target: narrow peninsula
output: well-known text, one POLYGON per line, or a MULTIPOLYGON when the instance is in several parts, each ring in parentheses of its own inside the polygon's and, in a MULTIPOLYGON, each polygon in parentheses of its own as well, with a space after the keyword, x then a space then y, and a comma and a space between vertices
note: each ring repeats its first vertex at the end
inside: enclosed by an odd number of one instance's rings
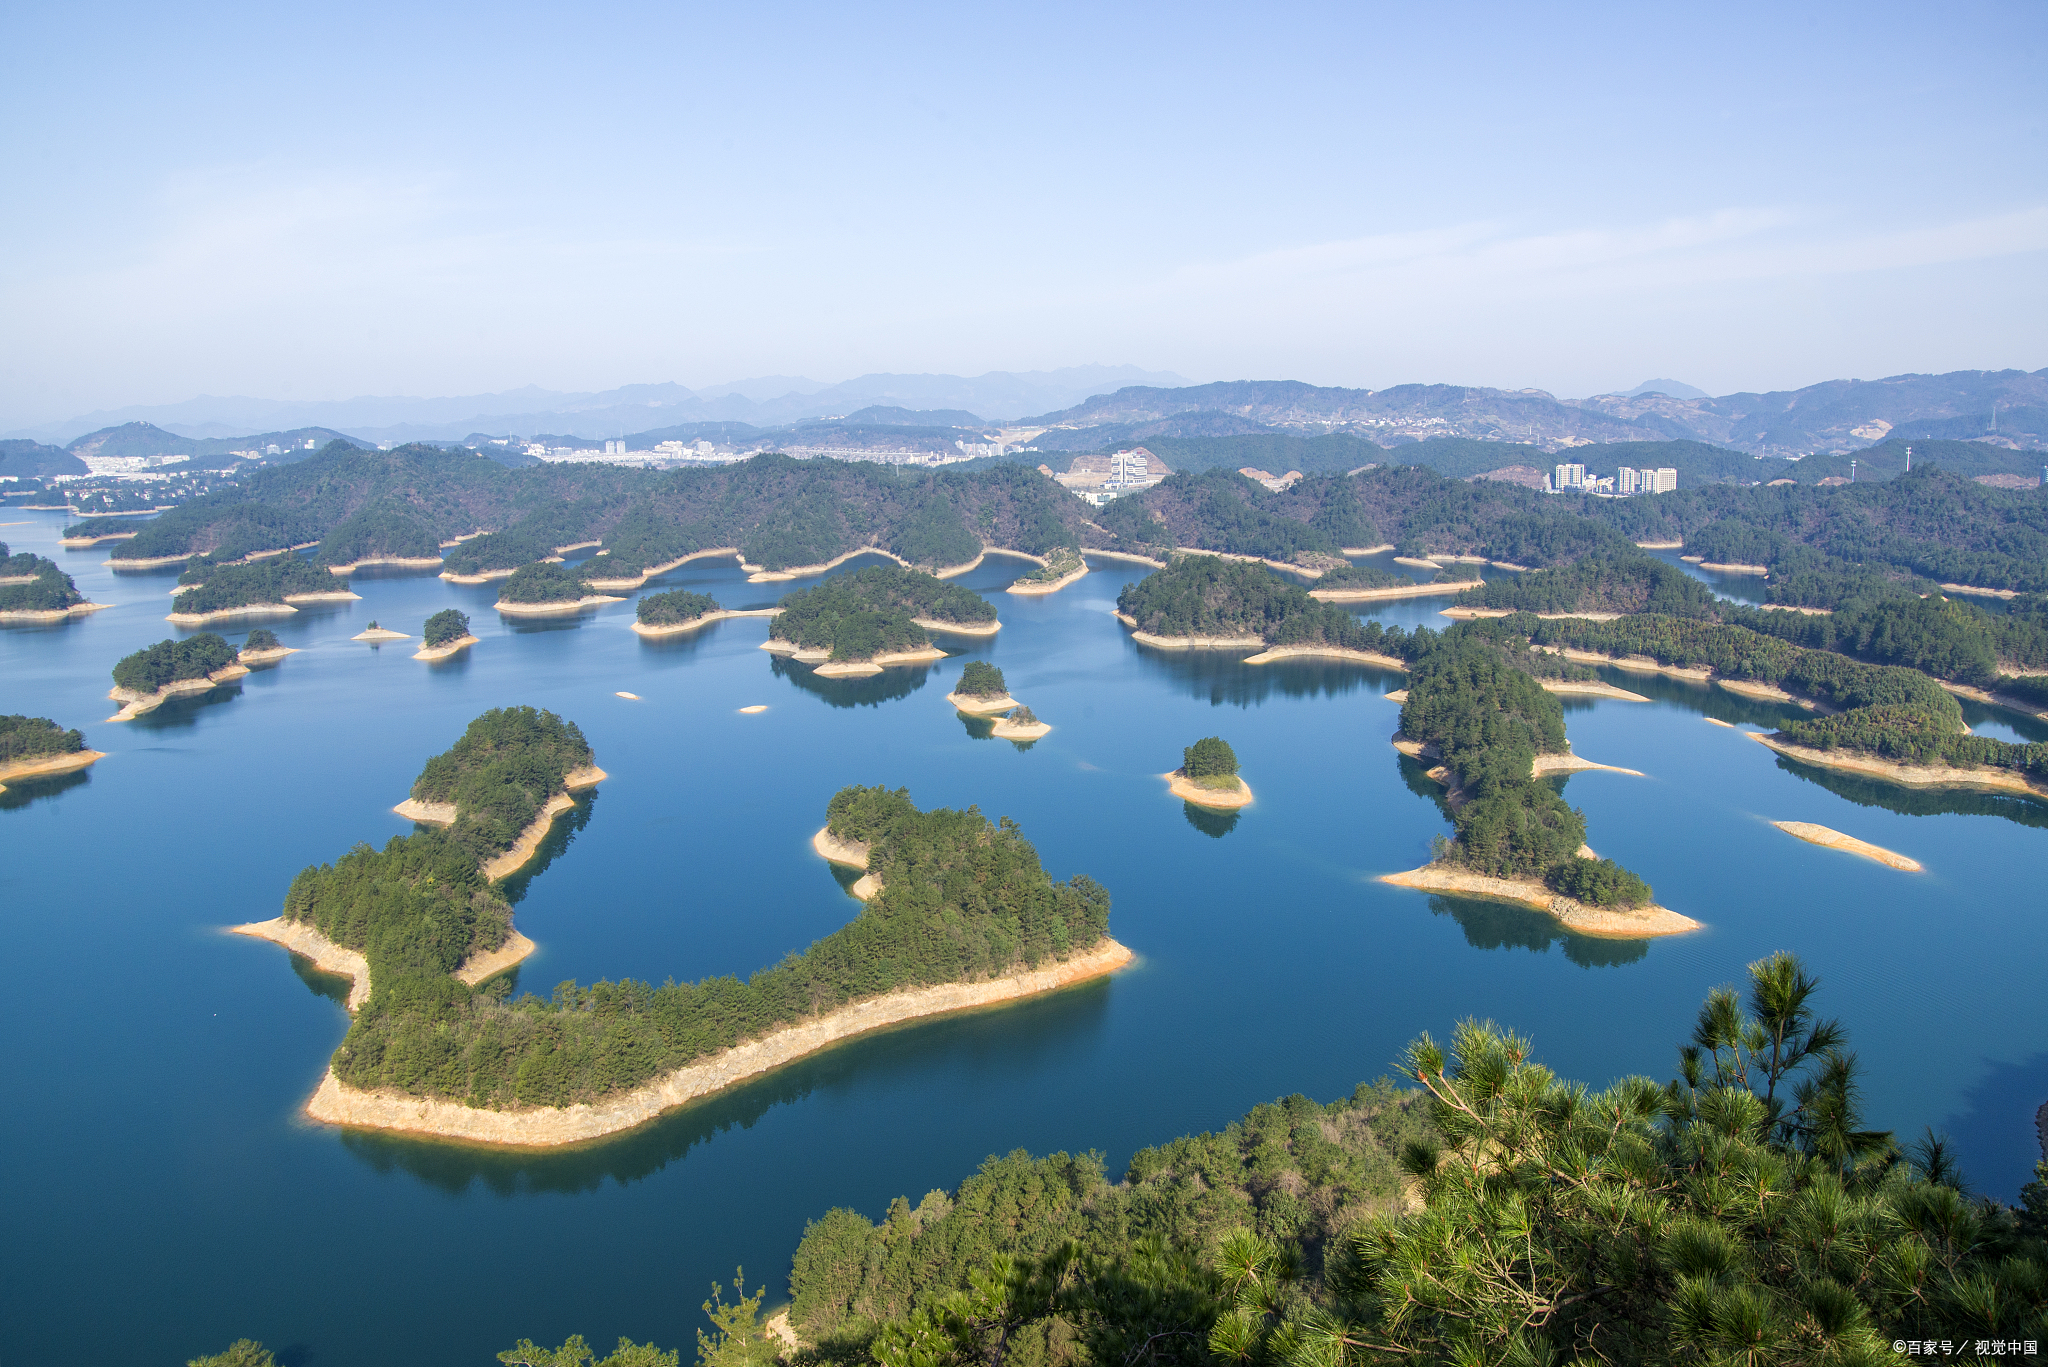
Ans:
POLYGON ((877 674, 887 665, 928 663, 946 656, 931 643, 928 627, 986 635, 997 627, 995 608, 977 593, 926 573, 889 566, 870 566, 783 597, 771 638, 761 648, 818 666, 815 672, 826 677, 853 677, 877 674))
POLYGON ((245 676, 251 671, 238 659, 239 652, 218 634, 207 632, 182 640, 165 640, 123 658, 112 669, 114 686, 107 695, 124 706, 107 721, 127 721, 154 710, 175 696, 203 694, 220 685, 245 676))

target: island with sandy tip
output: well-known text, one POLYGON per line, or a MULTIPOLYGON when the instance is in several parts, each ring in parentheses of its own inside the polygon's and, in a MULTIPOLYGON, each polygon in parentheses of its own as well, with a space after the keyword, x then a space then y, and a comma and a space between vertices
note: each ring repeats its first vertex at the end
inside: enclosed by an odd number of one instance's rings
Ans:
POLYGON ((250 669, 238 661, 238 652, 216 633, 204 633, 182 640, 164 640, 121 659, 112 669, 114 684, 107 697, 124 705, 106 721, 124 722, 152 711, 174 697, 207 693, 217 686, 249 675, 250 669))
POLYGON ((274 663, 293 653, 298 653, 298 649, 283 646, 274 633, 267 628, 257 627, 248 632, 243 644, 237 654, 237 662, 245 666, 274 663))
POLYGON ((654 639, 693 632, 712 622, 739 617, 774 617, 780 613, 780 608, 749 610, 726 610, 712 596, 679 589, 641 597, 636 604, 636 618, 630 628, 644 638, 654 639))
POLYGON ((427 618, 422 629, 423 647, 412 656, 416 660, 431 662, 447 659, 481 641, 470 632, 469 616, 456 609, 450 608, 439 611, 427 618))
POLYGON ((1411 870, 1379 876, 1379 882, 1413 889, 1474 897, 1523 905, 1548 913, 1567 928, 1580 934, 1606 938, 1655 938, 1702 929, 1702 923, 1664 907, 1653 904, 1630 908, 1593 906, 1559 894, 1535 879, 1499 878, 1444 864, 1432 864, 1411 870))
POLYGON ((1019 702, 1009 695, 1007 683, 1002 670, 988 661, 971 660, 965 664, 953 690, 946 695, 946 701, 963 713, 974 714, 1006 713, 1019 706, 1019 702))
POLYGON ((928 632, 933 628, 986 636, 998 628, 994 607, 978 594, 925 573, 885 565, 867 567, 784 596, 771 637, 761 648, 816 667, 815 674, 826 678, 876 675, 886 666, 929 663, 946 658, 946 653, 933 645, 928 632))
POLYGON ((1170 794, 1194 805, 1225 810, 1242 808, 1253 801, 1252 791, 1239 773, 1239 761, 1232 747, 1220 737, 1206 737, 1184 748, 1182 766, 1161 776, 1168 780, 1170 794))
POLYGON ((411 639, 408 634, 384 628, 377 622, 373 620, 367 629, 350 638, 354 641, 377 643, 411 639))
POLYGON ((1023 742, 1037 741, 1052 732, 1052 726, 1039 720, 1029 707, 1020 704, 1009 713, 998 718, 994 723, 990 733, 992 738, 1023 742))
POLYGON ((1264 664, 1291 659, 1317 658, 1347 660, 1383 668, 1406 669, 1405 661, 1394 652, 1405 648, 1406 632, 1389 633, 1380 625, 1313 597, 1306 589, 1278 578, 1253 561, 1207 554, 1182 555, 1159 572, 1124 586, 1115 613, 1139 644, 1162 649, 1223 649, 1255 651, 1245 663, 1264 664))
POLYGON ((59 775, 84 769, 104 757, 104 753, 87 748, 82 732, 59 727, 52 719, 17 715, 0 715, 0 756, 0 791, 4 791, 8 780, 22 780, 59 775))
POLYGON ((1061 547, 1054 550, 1045 557, 1027 557, 1037 562, 1038 568, 1015 580, 1006 589, 1007 593, 1022 596, 1042 596, 1057 592, 1089 574, 1089 568, 1082 555, 1070 548, 1061 547))
MULTIPOLYGON (((446 992, 400 993, 377 1011, 360 1011, 305 1110, 315 1120, 499 1144, 544 1147, 594 1140, 637 1127, 673 1109, 868 1031, 943 1013, 996 1005, 1105 977, 1132 961, 1132 953, 1107 935, 1108 896, 1086 877, 1053 884, 1013 822, 998 827, 973 811, 917 811, 903 790, 842 789, 812 847, 835 862, 872 865, 916 884, 985 889, 973 902, 942 894, 930 908, 917 898, 877 919, 865 914, 809 951, 748 977, 698 983, 559 985, 550 1000, 526 998, 516 1010, 489 986, 466 995, 467 1008, 451 1021, 434 1009, 446 992), (418 1030, 439 1030, 454 1050, 452 1072, 400 1082, 406 1042, 418 1030), (634 1052, 626 1075, 576 1062, 603 1055, 610 1033, 623 1029, 652 1046, 634 1052), (521 1027, 537 1013, 546 1018, 546 1032, 521 1027), (1024 954, 1019 945, 1062 946, 1024 954), (473 1047, 489 1031, 491 1048, 473 1047), (655 1015, 673 1030, 648 1025, 655 1015), (586 1009, 602 996, 604 1011, 586 1009)), ((329 883, 367 871, 311 868, 294 883, 285 921, 317 930, 329 883)), ((362 952, 361 976, 384 980, 377 953, 417 954, 404 946, 362 952)), ((330 953, 327 962, 355 977, 356 964, 330 953)), ((461 970, 481 965, 474 951, 461 956, 461 970)), ((300 938, 303 949, 328 954, 328 946, 300 938)), ((357 851, 348 861, 377 860, 375 851, 357 851)), ((869 900, 889 895, 877 883, 869 900)))
POLYGON ((1773 826, 1804 841, 1827 848, 1838 850, 1864 857, 1901 871, 1922 872, 1924 866, 1911 858, 1818 824, 1794 821, 1773 821, 1773 826))
POLYGON ((1880 779, 1910 787, 1955 788, 2010 792, 2048 799, 2048 784, 2011 769, 1983 766, 1900 764, 1879 755, 1848 749, 1823 749, 1799 745, 1779 734, 1744 731, 1747 736, 1786 757, 1807 764, 1880 779))

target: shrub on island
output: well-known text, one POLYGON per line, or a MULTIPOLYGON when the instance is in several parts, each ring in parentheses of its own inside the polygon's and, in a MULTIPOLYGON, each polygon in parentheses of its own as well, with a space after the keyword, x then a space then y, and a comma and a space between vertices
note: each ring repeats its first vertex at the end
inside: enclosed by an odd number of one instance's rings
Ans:
POLYGON ((1045 553, 1046 564, 1019 577, 1018 583, 1051 583, 1086 567, 1085 561, 1076 548, 1061 545, 1045 553))
POLYGON ((981 698, 1001 697, 1007 695, 1007 686, 1001 669, 985 661, 973 660, 965 665, 954 692, 962 697, 981 698))
POLYGON ((1021 704, 1007 713, 1005 718, 1010 724, 1020 726, 1029 726, 1039 724, 1038 718, 1029 706, 1021 704))
POLYGON ((0 579, 33 576, 30 583, 0 584, 0 612, 16 611, 31 612, 63 611, 85 600, 72 579, 54 561, 29 553, 10 554, 5 543, 0 543, 0 579))
MULTIPOLYGON (((530 994, 509 1005, 488 990, 471 991, 449 974, 468 954, 504 940, 510 909, 477 875, 476 851, 465 844, 474 793, 466 782, 446 783, 457 754, 477 738, 468 734, 457 750, 430 763, 414 795, 452 794, 462 814, 454 828, 394 839, 381 853, 362 845, 334 865, 308 869, 295 880, 284 913, 367 953, 373 990, 333 1058, 336 1077, 354 1088, 389 1087, 479 1107, 554 1106, 601 1100, 736 1044, 858 1001, 902 989, 1000 977, 1086 951, 1107 935, 1108 893, 1084 875, 1055 885, 1013 822, 990 823, 978 810, 920 812, 902 789, 848 788, 833 797, 826 816, 835 837, 865 842, 882 887, 849 925, 745 979, 722 975, 694 983, 563 982, 547 1000, 530 994)), ((498 755, 523 775, 542 778, 560 771, 573 747, 542 744, 491 750, 486 735, 471 758, 498 755)))
POLYGON ((276 649, 280 647, 279 639, 271 629, 258 627, 249 630, 241 650, 250 652, 276 649))
POLYGON ((893 566, 875 566, 832 578, 813 588, 793 592, 783 597, 773 635, 805 649, 830 649, 832 661, 861 661, 882 653, 910 651, 930 645, 930 639, 916 617, 970 626, 995 620, 995 607, 970 590, 945 583, 930 575, 893 566))
POLYGON ((1206 786, 1235 788, 1239 765, 1238 760, 1231 746, 1219 737, 1207 737, 1184 749, 1182 771, 1186 777, 1198 781, 1213 779, 1221 781, 1206 786))
POLYGON ((470 634, 470 624, 468 616, 455 608, 441 610, 428 618, 424 624, 422 631, 424 645, 428 648, 436 648, 464 638, 470 634))
POLYGON ((45 756, 52 756, 82 752, 85 747, 83 734, 75 729, 63 729, 50 719, 11 714, 0 716, 0 765, 45 756))
POLYGON ((720 604, 712 596, 679 589, 641 597, 636 605, 636 617, 641 624, 651 626, 675 626, 697 620, 709 612, 720 611, 720 604))
POLYGON ((572 568, 559 564, 537 562, 520 567, 504 582, 499 595, 503 601, 518 603, 574 602, 594 593, 588 581, 588 575, 583 567, 572 568))
POLYGON ((203 678, 235 662, 237 651, 218 634, 207 632, 182 640, 165 640, 123 658, 112 669, 113 682, 118 688, 140 694, 152 694, 171 684, 203 678))
POLYGON ((284 604, 288 595, 340 592, 345 586, 326 570, 290 553, 251 563, 191 565, 181 576, 181 584, 195 578, 197 582, 177 593, 172 606, 176 613, 201 614, 258 605, 284 604))

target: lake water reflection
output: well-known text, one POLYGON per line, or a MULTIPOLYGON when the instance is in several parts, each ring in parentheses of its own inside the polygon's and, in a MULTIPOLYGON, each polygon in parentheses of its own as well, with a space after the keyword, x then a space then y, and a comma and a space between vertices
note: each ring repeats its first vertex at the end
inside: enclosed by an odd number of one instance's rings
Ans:
MULTIPOLYGON (((1101 1149, 1116 1172, 1135 1151, 1296 1091, 1327 1099, 1386 1071, 1413 1034, 1485 1015, 1533 1036, 1545 1063, 1596 1084, 1633 1070, 1667 1078, 1703 993, 1779 947, 1805 955, 1867 1064, 1871 1122, 1906 1132, 1947 1125, 1982 1187, 2008 1197, 2027 1176, 2048 1043, 2035 977, 2048 952, 2037 882, 2048 808, 2005 795, 1903 790, 1792 765, 1745 737, 1785 711, 1672 679, 1613 674, 1650 703, 1572 699, 1566 718, 1579 753, 1647 774, 1584 773, 1565 781, 1599 851, 1629 864, 1706 931, 1650 944, 1571 936, 1534 911, 1388 888, 1374 876, 1420 863, 1447 823, 1434 783, 1390 748, 1400 675, 1325 661, 1269 665, 1137 647, 1109 615, 1117 589, 1140 571, 1114 563, 1047 599, 1000 594, 1018 566, 992 560, 965 581, 995 598, 1005 628, 933 667, 833 682, 759 650, 767 624, 743 618, 656 643, 631 633, 631 599, 566 621, 506 623, 488 609, 496 591, 413 574, 356 579, 361 601, 265 623, 302 654, 133 724, 105 724, 107 671, 116 658, 161 637, 173 573, 113 576, 101 552, 56 550, 63 514, 24 514, 9 543, 57 558, 108 611, 56 628, 0 632, 0 708, 77 724, 108 757, 92 770, 0 793, 0 892, 16 974, 0 1008, 13 1123, 0 1140, 0 1193, 15 1233, 0 1252, 0 1305, 21 1360, 178 1361, 250 1334, 314 1366, 485 1363, 519 1337, 692 1341, 705 1284, 741 1263, 778 1293, 805 1222, 842 1203, 878 1216, 892 1197, 956 1184, 992 1152, 1101 1149), (549 838, 546 861, 517 881, 519 927, 540 944, 519 985, 545 994, 559 980, 748 973, 844 923, 858 908, 806 843, 844 783, 907 785, 916 801, 1015 817, 1056 879, 1086 871, 1114 894, 1113 931, 1142 957, 1119 977, 1047 999, 912 1025, 851 1042, 612 1141, 558 1153, 504 1152, 312 1126, 297 1113, 345 1028, 337 981, 218 927, 274 915, 296 870, 410 829, 388 809, 478 711, 514 702, 550 707, 582 725, 611 778, 549 838), (942 701, 966 658, 991 658, 1053 732, 1028 747, 988 740, 942 701), (1202 813, 1169 796, 1158 776, 1205 734, 1230 739, 1259 800, 1239 814, 1202 813), (480 645, 436 667, 348 639, 373 619, 407 632, 451 604, 471 613, 480 645), (1924 861, 1917 877, 1791 840, 1769 821, 1816 820, 1924 861)), ((709 591, 730 607, 767 606, 790 585, 747 585, 731 563, 697 562, 648 586, 709 591)), ((1376 613, 1402 625, 1442 625, 1434 599, 1376 613)))

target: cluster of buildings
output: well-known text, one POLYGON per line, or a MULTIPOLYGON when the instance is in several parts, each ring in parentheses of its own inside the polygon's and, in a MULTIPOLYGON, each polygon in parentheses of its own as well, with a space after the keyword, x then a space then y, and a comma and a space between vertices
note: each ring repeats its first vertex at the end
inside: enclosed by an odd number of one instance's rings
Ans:
POLYGON ((1084 455, 1074 457, 1067 473, 1057 474, 1042 463, 1039 471, 1096 507, 1124 494, 1152 487, 1172 472, 1164 461, 1144 448, 1140 447, 1107 455, 1084 455))
POLYGON ((651 449, 642 450, 630 449, 626 440, 606 440, 600 452, 585 448, 526 443, 523 448, 526 454, 544 462, 557 463, 588 463, 647 468, 667 468, 687 463, 723 463, 741 458, 741 454, 729 447, 722 449, 707 441, 686 442, 674 440, 658 443, 651 449))
POLYGON ((1607 497, 1620 497, 1671 492, 1677 489, 1677 471, 1672 467, 1648 468, 1618 467, 1615 476, 1589 478, 1586 467, 1580 463, 1560 463, 1555 466, 1554 478, 1546 483, 1546 493, 1578 492, 1607 497))

